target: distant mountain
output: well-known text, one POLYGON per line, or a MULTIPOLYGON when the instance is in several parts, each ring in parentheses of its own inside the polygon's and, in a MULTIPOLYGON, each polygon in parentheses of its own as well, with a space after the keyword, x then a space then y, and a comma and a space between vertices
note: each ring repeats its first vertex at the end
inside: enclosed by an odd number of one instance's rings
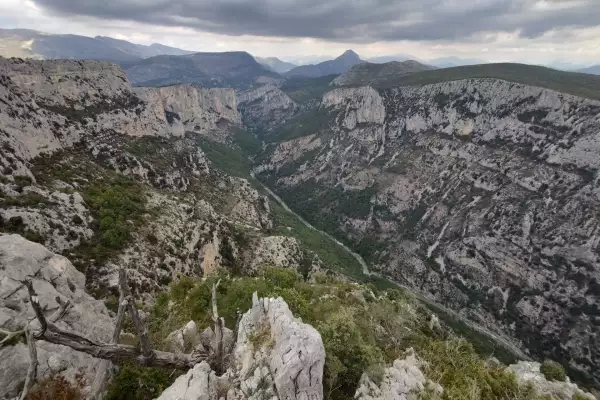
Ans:
POLYGON ((445 68, 452 67, 469 65, 486 64, 487 62, 481 59, 477 59, 461 58, 452 56, 450 57, 446 57, 438 58, 430 60, 426 60, 427 64, 435 66, 441 68, 445 68))
POLYGON ((60 35, 48 34, 32 30, 16 29, 0 29, 0 56, 43 59, 87 59, 106 60, 116 62, 126 62, 161 55, 181 55, 194 53, 160 44, 153 44, 149 46, 137 44, 122 40, 102 36, 90 37, 75 35, 60 35))
POLYGON ((419 59, 418 58, 408 54, 399 54, 395 55, 387 56, 382 56, 367 58, 366 61, 372 63, 386 63, 395 61, 400 62, 411 60, 419 61, 419 59))
POLYGON ((431 66, 425 65, 413 60, 398 62, 394 61, 380 64, 367 62, 355 65, 333 80, 332 85, 337 86, 379 85, 385 84, 385 82, 389 81, 401 76, 418 72, 431 70, 436 68, 431 66))
POLYGON ((181 56, 163 55, 135 61, 121 63, 132 84, 139 86, 166 86, 181 83, 190 83, 200 85, 204 87, 226 87, 243 88, 251 86, 257 83, 273 82, 280 79, 280 75, 260 64, 249 54, 245 52, 223 52, 221 53, 197 53, 181 56))
POLYGON ((364 62, 353 50, 348 50, 340 56, 333 60, 322 62, 318 64, 303 65, 292 69, 284 75, 290 77, 294 76, 317 77, 335 74, 341 74, 354 65, 364 62))
POLYGON ((298 66, 295 64, 283 61, 275 57, 266 57, 268 58, 255 57, 256 61, 274 71, 281 74, 286 72, 298 66))
POLYGON ((578 72, 590 74, 600 75, 600 65, 596 65, 586 68, 585 68, 578 70, 578 72))

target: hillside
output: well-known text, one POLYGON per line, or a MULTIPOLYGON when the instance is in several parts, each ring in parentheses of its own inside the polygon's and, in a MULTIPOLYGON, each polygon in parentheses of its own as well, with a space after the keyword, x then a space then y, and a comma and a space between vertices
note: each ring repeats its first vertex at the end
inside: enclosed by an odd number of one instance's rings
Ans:
POLYGON ((107 37, 98 36, 94 37, 89 37, 77 35, 63 35, 49 34, 31 30, 17 29, 0 29, 0 56, 43 59, 71 59, 82 60, 86 59, 105 60, 116 62, 124 62, 161 55, 177 55, 190 54, 191 52, 158 44, 154 44, 147 46, 107 37))
POLYGON ((251 55, 245 52, 226 52, 222 53, 197 53, 181 56, 158 56, 132 62, 121 63, 130 81, 137 86, 165 86, 182 83, 196 84, 206 87, 248 87, 256 84, 279 80, 280 76, 276 73, 259 64, 251 55))
POLYGON ((539 66, 520 64, 502 63, 500 64, 486 64, 446 68, 407 75, 403 75, 396 78, 391 78, 382 83, 377 87, 387 88, 401 86, 419 86, 451 81, 473 78, 495 78, 527 85, 541 87, 561 92, 592 99, 600 99, 600 78, 585 74, 561 71, 539 66))
POLYGON ((275 57, 266 57, 268 58, 255 57, 256 60, 261 64, 271 69, 275 72, 282 74, 298 66, 292 63, 285 62, 275 57))
POLYGON ((348 50, 341 55, 333 60, 325 61, 320 63, 300 66, 293 68, 284 74, 287 77, 321 77, 323 76, 342 73, 352 66, 363 62, 357 54, 351 50, 348 50))
MULTIPOLYGON (((425 84, 425 79, 450 77, 444 69, 403 76, 398 81, 418 82, 422 85, 375 90, 368 87, 334 89, 324 94, 319 105, 305 110, 269 133, 267 141, 273 142, 257 160, 256 174, 306 220, 338 238, 363 256, 370 268, 422 293, 499 333, 506 334, 536 357, 558 359, 581 379, 600 383, 596 370, 598 347, 593 337, 599 330, 600 294, 597 289, 599 258, 593 229, 581 229, 597 225, 600 213, 595 195, 598 186, 600 115, 600 102, 539 87, 486 78, 474 78, 425 84), (561 236, 560 246, 553 240, 561 236)), ((548 71, 534 67, 508 66, 504 71, 548 71)), ((590 97, 597 97, 599 92, 582 85, 590 97)), ((565 74, 580 85, 581 74, 565 74)), ((539 74, 536 79, 556 84, 539 74)), ((462 67, 449 75, 457 78, 462 67)))
POLYGON ((600 75, 600 65, 597 65, 593 66, 579 70, 578 72, 582 73, 591 74, 600 75))
POLYGON ((418 72, 432 70, 436 68, 429 66, 420 63, 416 61, 409 60, 401 62, 389 62, 380 64, 370 63, 365 63, 354 65, 339 76, 334 79, 332 83, 333 86, 359 86, 370 85, 379 86, 384 85, 389 81, 401 76, 418 72))
POLYGON ((98 61, 0 59, 0 359, 0 397, 16 398, 23 388, 32 390, 30 398, 89 398, 105 365, 106 400, 149 399, 396 400, 596 400, 568 380, 564 370, 586 388, 600 387, 598 335, 600 331, 599 240, 600 102, 540 87, 489 78, 473 78, 402 87, 330 87, 333 76, 291 78, 278 87, 279 76, 261 66, 246 52, 156 57, 124 64, 139 83, 195 79, 203 85, 134 86, 119 65, 98 61), (35 355, 40 367, 28 362, 35 355))

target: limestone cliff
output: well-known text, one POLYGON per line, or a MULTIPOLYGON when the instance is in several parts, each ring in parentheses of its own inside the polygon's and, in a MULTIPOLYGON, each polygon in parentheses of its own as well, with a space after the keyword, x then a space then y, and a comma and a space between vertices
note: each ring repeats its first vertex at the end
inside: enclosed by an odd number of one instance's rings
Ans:
POLYGON ((354 245, 373 268, 424 293, 498 332, 509 334, 536 356, 550 355, 562 360, 583 376, 600 378, 593 366, 600 362, 595 337, 600 330, 600 263, 597 233, 600 220, 598 171, 600 156, 600 102, 536 87, 492 79, 469 79, 415 87, 401 87, 378 91, 368 87, 335 89, 323 96, 321 105, 337 115, 327 128, 268 148, 264 160, 255 171, 308 220, 354 245))

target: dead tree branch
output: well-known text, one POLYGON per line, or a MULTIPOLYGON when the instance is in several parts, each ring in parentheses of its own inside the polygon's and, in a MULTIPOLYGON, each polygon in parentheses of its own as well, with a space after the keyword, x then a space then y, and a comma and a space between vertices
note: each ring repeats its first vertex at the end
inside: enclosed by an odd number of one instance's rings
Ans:
MULTIPOLYGON (((92 385, 91 394, 91 399, 100 399, 105 388, 105 384, 108 377, 108 371, 112 363, 108 360, 102 360, 98 368, 94 381, 92 385)), ((115 326, 111 340, 111 344, 116 344, 119 340, 125 313, 125 309, 128 304, 125 293, 123 289, 123 285, 120 285, 120 292, 119 303, 115 325, 115 326)), ((120 279, 121 281, 121 273, 119 273, 120 279)))
POLYGON ((119 282, 120 290, 125 296, 128 312, 132 323, 138 334, 142 356, 145 359, 143 365, 151 365, 155 354, 152 349, 149 337, 147 324, 144 323, 140 317, 127 282, 126 269, 119 269, 119 282))
POLYGON ((143 365, 155 367, 165 367, 186 370, 193 367, 196 364, 206 359, 206 355, 198 353, 186 354, 178 354, 151 350, 151 356, 142 353, 140 349, 134 346, 98 342, 71 332, 63 330, 47 320, 43 313, 36 293, 30 279, 24 283, 28 290, 31 303, 41 327, 41 331, 34 334, 34 338, 52 343, 66 346, 78 351, 88 354, 94 357, 111 361, 115 363, 122 363, 126 361, 132 361, 143 365))
POLYGON ((27 340, 30 356, 30 363, 27 374, 24 387, 22 392, 18 400, 24 400, 35 381, 37 374, 38 364, 37 351, 35 343, 34 335, 32 333, 30 328, 26 326, 25 331, 25 335, 27 340))

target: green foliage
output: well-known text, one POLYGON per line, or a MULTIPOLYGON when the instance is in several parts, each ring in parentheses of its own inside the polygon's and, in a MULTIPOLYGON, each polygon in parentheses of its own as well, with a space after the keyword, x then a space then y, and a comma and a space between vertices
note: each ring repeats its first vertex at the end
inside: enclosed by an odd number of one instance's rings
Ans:
POLYGON ((140 185, 123 179, 116 182, 99 182, 86 188, 84 192, 84 198, 98 222, 95 231, 96 235, 92 243, 85 246, 91 251, 88 255, 100 260, 104 260, 128 244, 136 227, 140 225, 146 212, 146 198, 140 185))
POLYGON ((329 75, 315 78, 303 77, 289 77, 284 83, 280 89, 298 103, 304 103, 311 100, 321 99, 323 94, 331 90, 330 84, 337 75, 329 75))
POLYGON ((239 128, 235 128, 233 132, 233 138, 235 143, 241 150, 244 155, 251 156, 257 154, 262 148, 262 143, 250 132, 239 128))
POLYGON ((31 184, 33 182, 32 181, 31 177, 24 175, 17 175, 15 176, 14 177, 14 181, 17 185, 22 186, 27 186, 31 184))
POLYGON ((106 400, 150 400, 159 396, 162 391, 171 385, 177 376, 173 371, 157 368, 153 368, 143 367, 136 364, 126 364, 121 366, 119 372, 112 380, 106 394, 106 400))
POLYGON ((560 381, 564 382, 566 379, 566 374, 565 370, 563 366, 557 362, 550 360, 546 360, 540 365, 540 370, 547 380, 552 381, 560 381))
MULTIPOLYGON (((244 312, 251 307, 252 293, 256 291, 260 297, 282 297, 295 315, 316 328, 321 335, 326 352, 324 375, 325 397, 329 399, 347 399, 353 397, 362 372, 366 372, 376 382, 382 379, 383 367, 404 356, 406 348, 413 347, 420 360, 426 361, 422 368, 428 378, 444 387, 443 400, 539 400, 531 388, 518 386, 515 377, 500 366, 489 365, 467 341, 439 331, 430 331, 428 324, 430 315, 410 293, 398 289, 382 290, 372 286, 350 283, 322 273, 313 275, 313 283, 304 282, 295 271, 287 269, 268 268, 261 271, 257 277, 240 277, 232 279, 222 273, 202 281, 185 278, 171 284, 170 291, 159 294, 151 312, 150 329, 153 338, 163 338, 172 331, 179 328, 192 319, 201 327, 212 325, 210 306, 212 285, 219 279, 218 295, 219 313, 225 318, 227 326, 234 326, 238 311, 244 312), (363 294, 371 291, 375 293, 365 302, 363 294)), ((265 325, 248 338, 255 348, 272 345, 269 327, 265 325)), ((136 390, 135 379, 131 378, 132 372, 127 370, 124 380, 136 390)), ((430 393, 422 395, 421 399, 433 399, 430 393)))
POLYGON ((289 119, 283 124, 277 127, 277 129, 265 139, 271 142, 278 142, 285 141, 317 133, 326 128, 335 120, 335 112, 326 108, 318 108, 316 107, 309 110, 289 119))
POLYGON ((425 373, 428 378, 444 386, 443 400, 468 400, 472 399, 489 400, 501 399, 505 400, 528 399, 535 400, 535 392, 530 388, 519 387, 514 375, 505 371, 503 367, 499 367, 488 365, 478 355, 471 344, 464 339, 432 340, 426 337, 419 346, 418 355, 426 362, 425 373))
POLYGON ((372 83, 378 87, 389 87, 433 84, 448 81, 475 78, 495 78, 534 86, 543 87, 561 92, 592 99, 600 99, 600 76, 570 72, 561 71, 539 66, 509 63, 498 63, 455 67, 426 71, 400 76, 389 76, 387 79, 372 83))
POLYGON ((250 179, 251 161, 242 152, 226 144, 217 142, 204 138, 197 134, 194 138, 211 162, 215 168, 229 175, 250 179))

